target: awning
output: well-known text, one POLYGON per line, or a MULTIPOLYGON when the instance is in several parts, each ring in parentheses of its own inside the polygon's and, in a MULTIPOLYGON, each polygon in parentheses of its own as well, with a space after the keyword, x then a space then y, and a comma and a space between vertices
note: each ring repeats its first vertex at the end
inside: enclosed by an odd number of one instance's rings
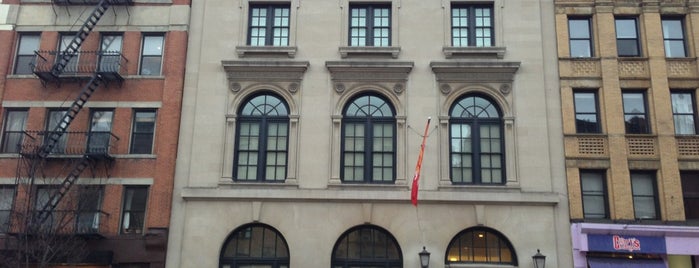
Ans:
POLYGON ((666 268, 665 262, 662 260, 633 259, 617 258, 588 258, 588 263, 590 268, 666 268))

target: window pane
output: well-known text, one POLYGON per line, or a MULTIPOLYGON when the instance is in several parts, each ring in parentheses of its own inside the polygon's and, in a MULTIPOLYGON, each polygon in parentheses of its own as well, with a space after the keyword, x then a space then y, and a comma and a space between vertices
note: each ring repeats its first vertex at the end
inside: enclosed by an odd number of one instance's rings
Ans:
POLYGON ((26 110, 22 111, 9 111, 9 110, 5 112, 5 121, 4 132, 2 138, 2 148, 1 152, 6 153, 18 153, 23 139, 24 135, 23 131, 25 130, 28 112, 26 110))
POLYGON ((591 48, 589 40, 571 40, 570 43, 570 49, 571 57, 592 57, 591 48))
POLYGON ((162 54, 163 48, 163 36, 144 36, 143 41, 143 43, 144 41, 142 54, 145 55, 153 56, 155 55, 160 56, 164 54, 162 54))
POLYGON ((632 187, 635 217, 638 219, 653 219, 657 218, 656 211, 656 202, 657 202, 655 194, 655 179, 653 175, 649 173, 631 173, 632 187))
POLYGON ((635 40, 617 40, 617 45, 618 55, 621 56, 639 56, 640 54, 637 40, 633 39, 635 40))
POLYGON ((616 34, 617 38, 637 38, 636 20, 634 19, 616 19, 615 22, 616 30, 616 34))
POLYGON ((664 41, 665 47, 666 57, 686 57, 685 47, 684 42, 683 40, 666 40, 664 41))
POLYGON ((663 33, 663 37, 666 39, 683 39, 684 37, 682 22, 681 20, 677 19, 673 20, 667 19, 663 19, 662 22, 663 33))
POLYGON ((589 20, 585 19, 570 19, 569 22, 569 34, 571 38, 590 38, 589 20))

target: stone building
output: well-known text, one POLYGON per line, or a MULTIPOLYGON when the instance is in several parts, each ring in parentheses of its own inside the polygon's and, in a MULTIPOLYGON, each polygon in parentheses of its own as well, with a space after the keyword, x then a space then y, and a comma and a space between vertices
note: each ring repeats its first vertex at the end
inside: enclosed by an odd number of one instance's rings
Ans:
POLYGON ((566 166, 569 196, 574 267, 606 267, 611 264, 621 267, 697 267, 699 251, 699 140, 697 134, 697 89, 699 85, 696 56, 699 52, 699 0, 643 0, 631 1, 555 0, 555 6, 566 166))
POLYGON ((16 262, 45 267, 49 265, 77 265, 95 267, 164 267, 172 197, 172 192, 183 87, 190 0, 1 0, 0 5, 0 119, 0 227, 0 267, 15 267, 16 262))
POLYGON ((566 192, 556 55, 553 1, 525 0, 456 1, 352 0, 315 0, 253 1, 204 0, 192 2, 184 95, 167 266, 172 267, 381 267, 420 267, 419 254, 423 249, 431 253, 430 267, 474 267, 483 264, 501 267, 534 267, 532 257, 538 250, 546 256, 547 267, 568 267, 572 264, 566 192), (417 207, 411 205, 411 184, 429 116, 417 207))

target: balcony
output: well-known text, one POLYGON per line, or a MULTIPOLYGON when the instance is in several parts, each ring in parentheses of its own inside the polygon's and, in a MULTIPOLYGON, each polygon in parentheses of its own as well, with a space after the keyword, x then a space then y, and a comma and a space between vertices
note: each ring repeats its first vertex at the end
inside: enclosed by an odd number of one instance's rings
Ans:
POLYGON ((92 77, 96 73, 102 74, 102 80, 123 82, 124 77, 127 73, 126 66, 127 60, 119 51, 81 51, 76 53, 66 65, 62 73, 57 76, 53 74, 52 69, 56 62, 60 59, 62 51, 35 51, 36 57, 32 67, 32 72, 45 82, 52 81, 77 80, 86 80, 92 77))
POLYGON ((628 159, 650 158, 658 158, 658 148, 657 137, 653 136, 643 135, 626 135, 627 145, 628 159))
POLYGON ((107 221, 110 215, 100 210, 88 210, 83 211, 75 209, 63 210, 59 209, 50 211, 33 210, 26 214, 19 213, 13 221, 8 230, 9 233, 44 236, 49 235, 59 237, 73 236, 92 237, 100 237, 108 231, 107 221), (34 217, 42 214, 46 215, 46 219, 40 223, 30 224, 26 224, 37 218, 34 217))
POLYGON ((583 158, 608 158, 609 156, 608 138, 604 135, 565 135, 565 143, 566 157, 583 158))
MULTIPOLYGON (((112 158, 112 154, 116 149, 118 144, 119 138, 110 132, 95 131, 91 132, 67 132, 63 134, 48 156, 50 158, 62 158, 81 157, 84 155, 88 155, 95 157, 112 158)), ((51 131, 24 131, 20 137, 15 137, 16 144, 22 144, 18 149, 19 153, 26 156, 33 156, 37 154, 42 146, 47 142, 51 131)))
POLYGON ((676 136, 678 156, 679 159, 688 159, 695 160, 699 159, 699 136, 676 136))
MULTIPOLYGON (((102 1, 100 0, 53 0, 52 2, 57 5, 95 5, 102 1)), ((133 4, 133 0, 107 0, 108 3, 112 5, 131 5, 133 4)))

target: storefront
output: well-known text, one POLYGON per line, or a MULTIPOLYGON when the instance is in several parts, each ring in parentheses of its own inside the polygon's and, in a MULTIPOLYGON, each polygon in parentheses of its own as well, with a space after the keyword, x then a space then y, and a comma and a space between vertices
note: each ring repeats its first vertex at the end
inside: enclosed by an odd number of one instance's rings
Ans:
POLYGON ((699 263, 699 227, 693 226, 649 225, 614 224, 580 223, 573 223, 571 228, 573 241, 573 254, 575 267, 583 268, 587 267, 594 268, 622 267, 647 268, 696 268, 699 263))

